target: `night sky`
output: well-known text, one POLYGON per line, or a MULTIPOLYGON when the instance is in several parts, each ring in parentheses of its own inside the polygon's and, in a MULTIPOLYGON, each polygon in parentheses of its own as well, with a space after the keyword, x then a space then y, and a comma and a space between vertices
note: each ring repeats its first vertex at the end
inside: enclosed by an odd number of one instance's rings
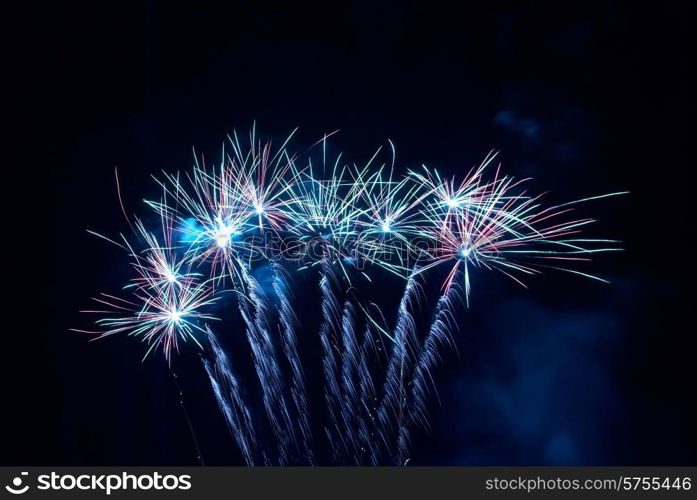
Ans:
MULTIPOLYGON (((602 256, 584 269, 611 280, 610 285, 552 272, 527 280, 528 291, 497 273, 475 272, 471 308, 458 314, 457 352, 447 352, 437 374, 440 403, 432 405, 432 430, 415 438, 410 465, 666 465, 695 464, 695 345, 688 198, 688 122, 693 121, 687 78, 688 2, 665 2, 649 7, 639 3, 477 2, 457 8, 436 2, 355 2, 311 4, 250 2, 204 7, 196 3, 64 6, 28 15, 21 40, 11 47, 28 96, 12 98, 24 111, 16 126, 27 134, 26 158, 4 167, 28 178, 3 185, 8 197, 21 193, 4 217, 13 224, 26 216, 27 224, 6 234, 11 304, 5 319, 2 464, 38 465, 182 465, 198 463, 167 364, 157 356, 140 363, 144 346, 127 336, 93 343, 68 328, 88 327, 90 320, 77 312, 99 291, 117 291, 130 276, 124 252, 86 233, 87 228, 111 236, 127 230, 116 195, 112 171, 118 166, 125 204, 132 213, 147 214, 141 199, 158 196, 151 174, 190 168, 193 150, 216 159, 227 132, 246 132, 255 121, 259 134, 276 141, 298 126, 297 150, 312 144, 326 132, 340 130, 331 143, 354 161, 365 160, 389 138, 397 145, 397 163, 404 169, 424 164, 462 176, 492 149, 499 150, 504 171, 519 178, 534 177, 530 187, 554 203, 626 189, 632 194, 582 205, 577 213, 600 219, 589 234, 623 240, 625 252, 602 256)), ((206 464, 237 464, 240 460, 193 351, 175 361, 206 464)))

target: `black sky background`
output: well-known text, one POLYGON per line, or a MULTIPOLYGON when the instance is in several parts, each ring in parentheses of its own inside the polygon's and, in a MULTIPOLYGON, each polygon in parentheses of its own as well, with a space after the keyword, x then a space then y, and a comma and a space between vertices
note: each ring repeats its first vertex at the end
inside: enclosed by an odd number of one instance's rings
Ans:
MULTIPOLYGON (((405 168, 425 163, 444 172, 463 174, 491 149, 498 149, 505 172, 520 177, 534 176, 532 186, 555 202, 620 190, 632 191, 627 197, 590 203, 579 212, 601 219, 591 234, 624 240, 625 253, 598 258, 588 269, 611 280, 610 285, 552 274, 529 280, 528 292, 496 275, 475 274, 472 308, 459 316, 458 355, 449 354, 438 371, 440 404, 433 406, 432 432, 416 438, 411 464, 536 465, 695 464, 693 267, 690 251, 688 127, 694 117, 686 75, 692 12, 684 1, 648 6, 631 3, 469 3, 460 7, 434 2, 358 2, 309 5, 232 2, 219 6, 143 3, 42 8, 18 21, 12 52, 13 75, 27 76, 23 93, 7 95, 24 115, 12 125, 27 137, 26 158, 4 168, 27 179, 5 184, 8 266, 12 304, 5 320, 2 464, 194 464, 193 445, 166 364, 156 357, 141 364, 142 346, 131 338, 116 338, 93 343, 67 329, 87 325, 79 312, 98 291, 117 290, 129 276, 122 253, 85 233, 88 228, 110 235, 127 230, 116 199, 112 172, 118 165, 126 205, 131 212, 146 213, 140 200, 158 193, 149 174, 189 168, 193 149, 215 158, 228 131, 246 132, 255 120, 260 133, 276 140, 300 125, 297 144, 310 145, 325 132, 341 129, 333 144, 359 162, 390 138, 397 146, 397 162, 405 168)), ((179 360, 185 394, 207 463, 237 463, 238 457, 204 384, 193 352, 179 360)))

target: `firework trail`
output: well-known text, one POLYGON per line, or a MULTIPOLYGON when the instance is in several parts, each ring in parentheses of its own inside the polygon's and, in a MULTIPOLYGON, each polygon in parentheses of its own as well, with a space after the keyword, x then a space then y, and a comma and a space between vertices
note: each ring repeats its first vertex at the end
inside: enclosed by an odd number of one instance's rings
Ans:
POLYGON ((435 307, 435 312, 427 334, 416 356, 411 387, 411 399, 409 413, 412 425, 424 428, 428 428, 426 401, 431 391, 435 389, 435 384, 431 372, 440 359, 440 346, 451 342, 451 334, 455 324, 453 313, 453 301, 457 298, 458 286, 456 285, 446 291, 439 299, 435 307))
POLYGON ((234 374, 230 361, 211 330, 207 328, 208 340, 214 360, 202 359, 203 365, 211 383, 212 389, 230 430, 243 456, 245 462, 249 467, 254 465, 256 438, 250 413, 242 398, 240 387, 237 379, 234 374))
POLYGON ((408 280, 405 287, 405 291, 399 305, 397 316, 397 322, 391 338, 392 344, 390 357, 384 384, 382 399, 378 413, 378 418, 383 436, 382 440, 388 448, 388 452, 394 449, 397 459, 397 464, 402 464, 406 459, 409 438, 408 434, 406 409, 407 403, 407 387, 411 372, 416 340, 416 326, 412 311, 420 293, 419 286, 414 272, 408 280), (396 432, 396 444, 392 446, 390 436, 396 432))
POLYGON ((280 466, 287 462, 290 444, 295 441, 292 423, 283 392, 283 380, 277 358, 276 350, 271 337, 270 330, 271 322, 269 308, 260 285, 249 273, 245 266, 240 267, 246 290, 246 295, 239 295, 238 303, 241 314, 247 326, 247 336, 253 355, 256 372, 261 386, 264 406, 273 432, 278 442, 280 466))
POLYGON ((355 382, 358 375, 358 367, 360 351, 356 336, 355 317, 354 308, 350 301, 346 299, 341 324, 341 368, 340 372, 341 388, 341 419, 343 427, 343 434, 349 448, 346 452, 359 465, 360 450, 359 445, 357 411, 360 407, 358 388, 355 382))
POLYGON ((106 307, 88 312, 98 313, 97 330, 75 330, 104 337, 125 332, 148 344, 145 356, 160 348, 170 364, 182 341, 208 347, 202 362, 221 411, 246 464, 317 463, 319 435, 325 434, 331 462, 377 465, 381 463, 407 464, 412 430, 428 427, 427 400, 435 388, 432 373, 455 330, 455 303, 462 300, 469 308, 473 270, 496 270, 525 287, 522 278, 553 269, 605 281, 569 266, 590 260, 593 254, 618 250, 616 241, 579 236, 594 219, 571 216, 577 203, 624 193, 612 193, 544 208, 541 196, 528 195, 524 180, 501 175, 499 166, 487 177, 497 155, 492 153, 460 179, 446 178, 425 166, 401 176, 395 174, 395 148, 390 141, 390 161, 380 163, 381 148, 362 166, 345 164, 341 154, 328 158, 327 134, 310 149, 321 154, 318 162, 309 154, 306 161, 288 150, 294 131, 278 146, 258 140, 254 128, 244 142, 233 132, 216 167, 208 168, 203 158, 196 157, 193 169, 185 174, 164 172, 156 181, 162 189, 161 199, 145 203, 160 216, 160 237, 137 218, 132 225, 139 247, 120 235, 119 242, 93 232, 127 251, 134 275, 119 294, 102 294, 94 300, 106 307), (301 355, 292 291, 287 271, 319 270, 320 324, 315 340, 321 351, 322 396, 327 415, 313 415, 301 355), (229 357, 208 324, 218 319, 211 311, 224 290, 235 293, 260 395, 274 447, 265 445, 267 424, 251 419, 252 410, 241 397, 247 381, 234 373, 229 357), (371 266, 406 279, 392 329, 381 325, 363 305, 359 286, 372 283, 371 266), (448 270, 437 303, 429 306, 423 285, 432 269, 442 267, 448 270), (281 265, 274 256, 276 242, 295 237, 302 251, 281 265), (258 264, 271 268, 271 293, 251 274, 258 264), (313 432, 313 422, 324 426, 324 433, 313 432), (420 334, 421 322, 429 324, 420 334))
POLYGON ((311 465, 314 461, 312 447, 312 433, 308 413, 308 404, 303 369, 298 349, 297 338, 295 331, 297 320, 292 308, 288 286, 282 267, 276 263, 272 263, 273 277, 273 287, 279 301, 279 328, 281 335, 285 357, 291 369, 291 396, 294 403, 299 430, 302 437, 302 450, 311 465))
POLYGON ((322 363, 325 386, 325 398, 329 419, 329 426, 325 431, 329 441, 337 443, 337 448, 333 451, 335 458, 342 455, 347 448, 339 421, 341 395, 338 369, 337 350, 341 317, 339 302, 334 292, 336 285, 336 277, 328 260, 322 264, 322 276, 320 280, 321 306, 321 313, 322 321, 319 331, 319 335, 323 353, 322 363))
POLYGON ((371 326, 367 325, 365 329, 359 352, 358 373, 358 389, 360 402, 357 409, 358 429, 358 439, 360 451, 359 462, 364 464, 364 460, 370 465, 379 465, 379 442, 376 433, 376 423, 377 397, 373 373, 375 369, 373 365, 377 362, 381 342, 374 338, 371 326))

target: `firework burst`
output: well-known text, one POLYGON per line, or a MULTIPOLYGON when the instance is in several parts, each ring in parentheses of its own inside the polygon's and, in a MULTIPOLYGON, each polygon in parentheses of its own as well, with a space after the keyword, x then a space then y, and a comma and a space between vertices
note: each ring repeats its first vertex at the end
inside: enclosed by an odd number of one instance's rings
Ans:
POLYGON ((361 234, 360 239, 367 261, 401 276, 407 276, 410 271, 409 256, 414 255, 415 250, 412 244, 413 240, 423 234, 429 221, 423 217, 422 206, 425 199, 433 193, 434 188, 423 182, 414 182, 410 177, 396 178, 394 170, 394 145, 390 142, 392 154, 392 164, 388 167, 383 165, 365 181, 366 187, 362 194, 365 209, 357 224, 361 234))
POLYGON ((192 341, 200 347, 197 335, 206 333, 200 325, 201 321, 217 319, 203 310, 215 301, 214 290, 199 280, 197 274, 189 272, 185 262, 176 258, 176 249, 171 246, 171 228, 164 222, 164 244, 160 243, 155 235, 147 231, 141 220, 136 220, 135 229, 147 245, 140 255, 133 251, 130 243, 124 238, 121 247, 129 249, 132 267, 136 274, 124 288, 129 293, 128 299, 104 293, 93 299, 106 309, 82 311, 104 315, 95 322, 99 330, 74 330, 94 334, 101 338, 121 333, 136 336, 149 345, 144 357, 160 347, 169 362, 173 350, 179 352, 179 341, 192 341))
POLYGON ((319 455, 314 448, 322 436, 328 441, 330 462, 358 464, 407 463, 413 428, 428 426, 426 396, 434 390, 432 370, 455 330, 454 309, 457 301, 469 303, 473 270, 496 270, 524 286, 524 278, 553 268, 601 281, 605 280, 573 268, 598 253, 618 250, 616 241, 582 237, 581 232, 595 220, 574 216, 575 204, 622 193, 613 193, 544 208, 542 195, 528 195, 523 181, 502 175, 493 152, 458 181, 425 166, 401 176, 395 173, 395 149, 390 141, 390 161, 381 161, 382 147, 365 163, 356 166, 328 153, 327 135, 312 147, 306 160, 288 150, 292 133, 277 147, 257 139, 254 128, 244 142, 233 132, 217 166, 210 169, 198 156, 191 172, 161 175, 156 181, 163 190, 160 200, 146 202, 160 217, 159 231, 149 231, 141 220, 135 219, 136 246, 122 236, 118 242, 94 233, 128 251, 134 275, 123 289, 125 295, 103 294, 94 299, 104 307, 86 312, 100 314, 95 330, 79 330, 101 338, 125 332, 148 344, 145 356, 159 349, 170 363, 181 342, 207 343, 203 365, 223 415, 246 464, 316 463, 319 455), (301 344, 289 272, 312 268, 319 272, 319 325, 315 341, 321 356, 323 415, 311 415, 301 344), (217 319, 210 310, 223 291, 233 291, 243 328, 251 358, 267 426, 257 423, 245 400, 245 380, 236 375, 219 339, 227 332, 211 330, 209 323, 217 319), (366 308, 352 280, 358 273, 371 281, 368 266, 380 267, 405 279, 405 287, 391 328, 378 308, 379 321, 373 319, 373 304, 366 308), (447 271, 439 299, 429 307, 423 285, 431 270, 442 265, 447 271), (268 286, 256 277, 255 265, 260 262, 271 276, 268 286), (291 238, 299 252, 276 254, 277 244, 287 247, 291 238), (262 428, 270 429, 271 437, 264 440, 262 428), (312 427, 322 421, 320 434, 312 427))
POLYGON ((255 129, 252 129, 249 138, 249 147, 245 148, 235 132, 229 139, 233 155, 227 155, 226 173, 234 184, 233 189, 240 202, 247 226, 258 227, 259 231, 266 229, 279 232, 287 230, 292 218, 288 207, 295 202, 292 196, 292 190, 303 170, 295 167, 295 157, 288 153, 286 147, 295 132, 291 133, 275 151, 271 142, 262 143, 256 139, 255 129))
MULTIPOLYGON (((511 177, 498 178, 498 172, 495 181, 486 185, 483 196, 476 204, 459 207, 456 213, 434 209, 432 205, 428 211, 431 222, 432 239, 436 242, 430 261, 420 272, 443 263, 451 263, 451 269, 442 287, 445 292, 449 290, 458 271, 462 271, 464 279, 464 292, 468 301, 471 292, 470 267, 482 267, 488 270, 495 269, 524 287, 526 286, 516 274, 531 275, 540 273, 542 268, 553 268, 582 275, 594 279, 606 281, 596 276, 571 269, 561 264, 589 261, 592 254, 601 252, 618 251, 616 247, 596 246, 618 242, 611 240, 573 238, 587 225, 595 221, 589 218, 563 220, 572 211, 571 204, 542 208, 540 202, 542 195, 528 196, 525 191, 515 192, 526 180, 516 181, 511 177)), ((613 193, 604 196, 611 196, 622 193, 613 193)))

